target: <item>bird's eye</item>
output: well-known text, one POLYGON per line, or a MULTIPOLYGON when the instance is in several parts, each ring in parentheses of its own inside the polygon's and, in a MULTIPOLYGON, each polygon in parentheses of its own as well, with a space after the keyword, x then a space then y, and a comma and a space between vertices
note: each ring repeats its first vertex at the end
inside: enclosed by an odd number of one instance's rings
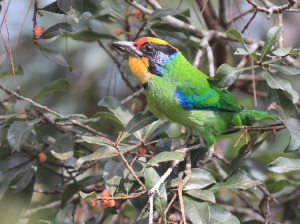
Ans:
POLYGON ((151 53, 153 51, 153 47, 152 47, 148 45, 148 46, 145 47, 145 51, 148 53, 151 53))

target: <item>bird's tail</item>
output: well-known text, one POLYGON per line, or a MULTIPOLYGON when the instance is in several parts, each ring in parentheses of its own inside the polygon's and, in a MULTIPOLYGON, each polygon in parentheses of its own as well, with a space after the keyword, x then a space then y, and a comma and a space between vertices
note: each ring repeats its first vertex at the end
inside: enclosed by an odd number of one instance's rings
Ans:
POLYGON ((260 111, 244 109, 232 120, 232 125, 238 126, 245 125, 249 125, 249 126, 262 119, 270 119, 275 121, 279 120, 277 116, 271 115, 264 111, 260 111))

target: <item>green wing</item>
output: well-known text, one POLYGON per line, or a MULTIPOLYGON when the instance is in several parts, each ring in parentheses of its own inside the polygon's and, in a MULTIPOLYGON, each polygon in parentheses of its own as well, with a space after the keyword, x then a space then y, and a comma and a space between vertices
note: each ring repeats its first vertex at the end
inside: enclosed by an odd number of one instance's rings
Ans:
POLYGON ((175 94, 181 105, 185 108, 189 110, 208 110, 225 111, 240 112, 243 108, 231 94, 229 91, 212 86, 207 83, 203 83, 203 80, 199 81, 193 78, 192 82, 188 82, 182 83, 177 86, 175 90, 175 94), (201 88, 206 85, 206 88, 201 88))

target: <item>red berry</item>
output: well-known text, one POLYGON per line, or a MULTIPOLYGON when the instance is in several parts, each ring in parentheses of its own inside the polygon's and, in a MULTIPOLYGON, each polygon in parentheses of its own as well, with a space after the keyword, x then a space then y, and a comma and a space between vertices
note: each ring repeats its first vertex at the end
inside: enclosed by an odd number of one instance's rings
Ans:
POLYGON ((100 204, 102 208, 107 208, 108 207, 107 200, 100 200, 100 204))
POLYGON ((140 148, 137 152, 142 155, 146 154, 147 152, 148 151, 144 148, 140 148))
POLYGON ((93 201, 95 200, 91 201, 91 205, 94 209, 97 205, 97 201, 93 201))
POLYGON ((106 188, 104 191, 103 189, 102 196, 103 197, 111 197, 111 196, 106 188))
POLYGON ((142 12, 140 10, 136 10, 134 14, 137 16, 142 16, 142 12))
POLYGON ((170 221, 172 222, 176 222, 176 215, 175 214, 171 214, 169 218, 170 221))
POLYGON ((34 35, 36 36, 40 36, 41 34, 42 33, 43 33, 45 29, 44 28, 43 26, 35 26, 34 31, 34 35))
POLYGON ((118 30, 114 30, 116 31, 114 32, 116 36, 120 36, 123 32, 122 30, 116 29, 118 30))
POLYGON ((115 201, 113 200, 108 200, 107 203, 108 207, 114 207, 115 205, 115 201))
POLYGON ((42 152, 38 154, 39 160, 42 164, 43 163, 47 160, 47 157, 45 153, 43 152, 42 152))

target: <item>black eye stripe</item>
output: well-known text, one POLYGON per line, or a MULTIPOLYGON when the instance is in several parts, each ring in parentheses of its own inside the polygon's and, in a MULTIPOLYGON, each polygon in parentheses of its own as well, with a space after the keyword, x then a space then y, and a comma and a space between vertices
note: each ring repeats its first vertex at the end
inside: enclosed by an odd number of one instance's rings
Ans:
POLYGON ((147 47, 151 47, 157 51, 159 51, 165 54, 170 55, 171 55, 177 52, 177 50, 176 50, 170 46, 168 45, 162 45, 150 42, 147 42, 142 45, 141 49, 144 50, 149 53, 151 53, 146 50, 147 47))

